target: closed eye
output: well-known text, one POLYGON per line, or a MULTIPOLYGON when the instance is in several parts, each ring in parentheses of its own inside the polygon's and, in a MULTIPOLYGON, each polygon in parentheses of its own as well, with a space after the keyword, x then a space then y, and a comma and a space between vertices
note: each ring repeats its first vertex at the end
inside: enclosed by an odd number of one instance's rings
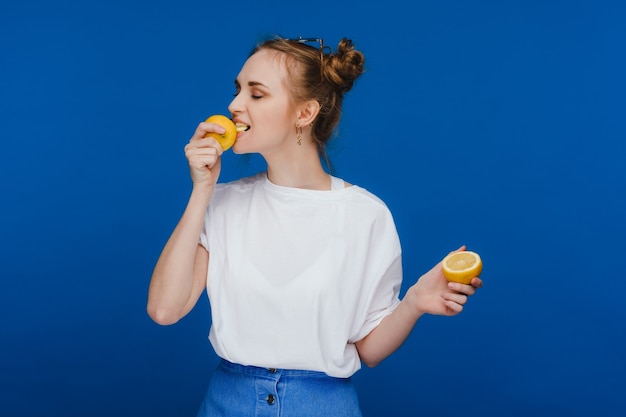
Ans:
MULTIPOLYGON (((251 81, 247 84, 251 91, 250 97, 255 100, 259 100, 265 96, 262 91, 260 94, 253 94, 258 92, 259 87, 265 87, 266 89, 265 85, 259 82, 258 82, 251 81)), ((236 97, 241 93, 242 87, 241 89, 241 84, 236 79, 235 81, 236 93, 232 96, 236 97)))

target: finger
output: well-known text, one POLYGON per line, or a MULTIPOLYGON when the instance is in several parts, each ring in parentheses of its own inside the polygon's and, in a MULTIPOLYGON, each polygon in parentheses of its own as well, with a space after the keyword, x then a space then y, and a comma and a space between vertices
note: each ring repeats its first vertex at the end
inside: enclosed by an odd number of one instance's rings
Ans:
POLYGON ((453 291, 459 293, 470 296, 475 294, 476 289, 474 286, 470 285, 453 282, 449 282, 448 284, 448 288, 453 291))
POLYGON ((220 155, 223 153, 223 149, 219 144, 214 138, 209 137, 207 138, 192 138, 189 143, 185 147, 185 153, 192 152, 204 152, 201 150, 210 150, 211 153, 215 152, 216 155, 220 155))
POLYGON ((452 302, 462 306, 466 304, 468 300, 468 296, 464 294, 456 293, 442 293, 442 298, 446 301, 452 302))
POLYGON ((203 148, 199 149, 188 149, 185 153, 188 159, 199 158, 209 157, 216 158, 221 155, 221 150, 213 148, 203 148))
POLYGON ((444 304, 450 312, 451 314, 449 315, 455 315, 461 313, 463 309, 463 305, 450 300, 444 300, 444 304))
POLYGON ((458 249, 450 251, 448 254, 449 255, 453 253, 464 251, 466 250, 466 245, 463 245, 458 248, 458 249))
POLYGON ((197 137, 195 136, 190 139, 189 144, 191 144, 196 147, 209 147, 213 145, 219 143, 213 137, 207 136, 197 137))
POLYGON ((219 158, 217 151, 212 149, 210 150, 195 150, 189 151, 186 155, 190 163, 195 161, 204 160, 215 160, 219 158))
POLYGON ((216 133, 221 134, 225 133, 225 129, 221 125, 213 123, 201 122, 196 129, 193 137, 205 137, 207 133, 216 133))
POLYGON ((185 152, 187 156, 202 155, 209 155, 220 156, 222 153, 221 147, 217 146, 203 147, 197 147, 192 144, 188 144, 185 148, 185 152))
POLYGON ((463 245, 461 246, 457 249, 450 252, 451 253, 459 252, 467 250, 466 249, 466 245, 463 245))
POLYGON ((480 288, 482 288, 483 284, 483 280, 478 277, 474 277, 471 282, 471 285, 477 289, 480 288))
POLYGON ((208 147, 210 148, 197 148, 191 145, 187 145, 185 151, 185 155, 189 162, 190 166, 198 167, 207 166, 211 167, 220 156, 222 154, 222 150, 218 148, 208 147))
POLYGON ((204 170, 208 168, 210 171, 214 167, 219 160, 218 156, 212 156, 197 156, 189 159, 189 166, 193 169, 204 170))

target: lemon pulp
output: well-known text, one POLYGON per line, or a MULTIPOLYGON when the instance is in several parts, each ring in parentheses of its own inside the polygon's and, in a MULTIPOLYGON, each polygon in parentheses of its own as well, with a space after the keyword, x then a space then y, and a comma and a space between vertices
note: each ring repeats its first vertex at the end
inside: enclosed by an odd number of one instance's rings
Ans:
POLYGON ((444 275, 449 281, 458 282, 466 284, 470 283, 472 278, 479 276, 482 271, 482 261, 480 257, 477 253, 470 251, 462 251, 449 254, 442 262, 442 267, 444 275))

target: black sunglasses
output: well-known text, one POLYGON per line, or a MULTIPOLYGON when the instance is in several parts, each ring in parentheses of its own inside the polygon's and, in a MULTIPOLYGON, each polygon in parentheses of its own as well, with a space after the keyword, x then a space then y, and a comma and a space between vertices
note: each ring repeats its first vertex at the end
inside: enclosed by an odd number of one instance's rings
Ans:
MULTIPOLYGON (((307 44, 313 43, 319 45, 321 63, 323 63, 324 54, 325 52, 325 48, 328 48, 330 51, 330 48, 324 45, 324 40, 321 38, 307 38, 299 37, 297 38, 287 39, 288 41, 295 42, 302 44, 307 44)), ((318 46, 308 45, 312 47, 316 47, 318 46)))

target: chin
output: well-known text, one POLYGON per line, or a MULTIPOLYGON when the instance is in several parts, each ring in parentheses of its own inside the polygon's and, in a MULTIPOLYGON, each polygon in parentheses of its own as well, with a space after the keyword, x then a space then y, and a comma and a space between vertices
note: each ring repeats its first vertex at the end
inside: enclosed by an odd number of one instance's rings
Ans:
POLYGON ((236 142, 235 143, 231 149, 233 153, 238 154, 243 154, 252 153, 253 151, 249 149, 244 145, 246 144, 240 144, 236 142))

